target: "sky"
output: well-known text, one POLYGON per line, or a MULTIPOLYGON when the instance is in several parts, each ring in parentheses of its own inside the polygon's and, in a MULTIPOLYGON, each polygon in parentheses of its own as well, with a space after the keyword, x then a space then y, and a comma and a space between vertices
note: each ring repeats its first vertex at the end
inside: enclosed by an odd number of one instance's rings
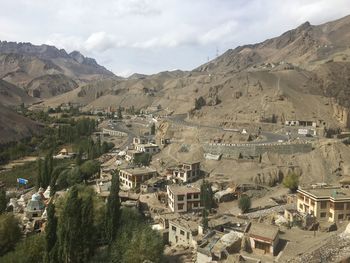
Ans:
POLYGON ((127 76, 133 73, 151 74, 167 70, 191 70, 223 53, 228 49, 242 45, 260 42, 268 38, 274 37, 307 21, 313 24, 319 24, 345 16, 350 14, 350 0, 344 0, 97 0, 0 0, 0 40, 23 42, 30 42, 34 44, 47 44, 66 49, 67 53, 76 49, 86 56, 95 58, 98 63, 120 76, 127 76))

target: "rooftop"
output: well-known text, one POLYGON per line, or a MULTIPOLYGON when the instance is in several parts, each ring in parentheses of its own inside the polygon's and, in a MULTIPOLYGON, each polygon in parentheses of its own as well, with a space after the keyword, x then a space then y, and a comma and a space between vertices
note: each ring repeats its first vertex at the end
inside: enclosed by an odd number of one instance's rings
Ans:
POLYGON ((181 217, 176 218, 171 220, 169 220, 169 224, 171 223, 181 227, 187 230, 187 231, 196 232, 198 231, 198 222, 195 221, 189 218, 181 217))
POLYGON ((146 147, 160 147, 156 144, 150 143, 146 144, 140 144, 137 146, 146 147))
POLYGON ((276 226, 260 223, 252 223, 252 224, 249 230, 249 235, 252 237, 261 238, 266 239, 271 241, 275 240, 275 239, 278 234, 279 230, 280 229, 276 226))
POLYGON ((138 175, 151 173, 155 173, 156 171, 157 170, 147 167, 137 167, 133 168, 128 168, 119 170, 122 172, 124 172, 134 175, 138 175))
POLYGON ((181 185, 183 186, 177 185, 169 185, 168 187, 171 192, 178 195, 179 194, 196 193, 200 193, 200 189, 196 187, 189 185, 181 185))
POLYGON ((350 189, 348 188, 343 188, 339 186, 325 186, 325 187, 305 188, 300 188, 299 187, 298 192, 306 193, 310 195, 315 198, 330 198, 335 200, 344 199, 349 199, 350 197, 350 189))

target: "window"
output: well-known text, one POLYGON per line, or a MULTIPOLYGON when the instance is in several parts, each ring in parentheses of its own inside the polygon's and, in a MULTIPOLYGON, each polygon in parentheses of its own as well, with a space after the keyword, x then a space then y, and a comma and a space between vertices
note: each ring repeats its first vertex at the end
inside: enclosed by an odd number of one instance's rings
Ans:
POLYGON ((187 239, 191 238, 190 237, 189 233, 187 231, 187 239))
POLYGON ((344 203, 335 203, 335 210, 344 210, 344 203))
POLYGON ((329 218, 333 218, 333 213, 331 212, 329 212, 329 218))
POLYGON ((180 230, 180 234, 183 235, 185 235, 185 232, 182 230, 180 230))
POLYGON ((321 201, 321 206, 320 204, 321 208, 322 209, 326 209, 327 207, 327 201, 321 201))
POLYGON ((184 195, 179 195, 178 197, 178 201, 183 201, 184 199, 184 195))
POLYGON ((193 197, 194 199, 198 199, 199 196, 198 193, 195 193, 193 197))
POLYGON ((301 204, 299 204, 299 208, 302 210, 303 209, 303 205, 301 204))
POLYGON ((340 220, 344 219, 344 214, 339 214, 338 217, 339 221, 340 220))
POLYGON ((175 231, 176 231, 176 227, 174 226, 172 226, 172 230, 175 231))
POLYGON ((184 205, 182 204, 178 204, 178 210, 183 210, 184 205))
POLYGON ((325 218, 327 213, 325 212, 321 212, 320 215, 321 218, 325 218))

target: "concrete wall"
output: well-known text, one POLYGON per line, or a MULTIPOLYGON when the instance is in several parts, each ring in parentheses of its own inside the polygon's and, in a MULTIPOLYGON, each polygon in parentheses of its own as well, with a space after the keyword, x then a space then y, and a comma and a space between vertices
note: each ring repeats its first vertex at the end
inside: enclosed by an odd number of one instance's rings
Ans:
POLYGON ((103 132, 104 133, 111 135, 109 136, 125 137, 127 136, 127 133, 115 130, 105 129, 104 127, 103 132))
POLYGON ((276 153, 281 154, 285 154, 306 153, 312 150, 312 143, 275 143, 263 144, 265 143, 257 144, 222 144, 208 143, 203 145, 204 151, 208 153, 215 154, 222 154, 226 158, 232 158, 237 159, 241 155, 244 157, 248 156, 257 157, 261 154, 268 152, 276 153))

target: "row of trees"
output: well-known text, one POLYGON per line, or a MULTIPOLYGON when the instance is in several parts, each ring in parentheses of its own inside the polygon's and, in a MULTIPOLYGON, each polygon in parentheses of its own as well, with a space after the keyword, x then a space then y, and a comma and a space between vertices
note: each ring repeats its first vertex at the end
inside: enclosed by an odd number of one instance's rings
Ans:
POLYGON ((0 256, 17 246, 14 250, 0 259, 1 262, 45 262, 49 263, 68 262, 112 262, 129 263, 149 261, 156 263, 163 262, 162 258, 164 246, 161 236, 148 225, 137 209, 125 208, 121 209, 119 197, 119 179, 116 172, 112 177, 111 191, 106 206, 96 195, 92 189, 85 186, 74 185, 68 192, 66 197, 58 200, 55 204, 50 203, 47 208, 47 221, 45 232, 26 239, 18 243, 21 233, 17 221, 12 214, 8 214, 4 217, 5 223, 1 221, 3 217, 0 214, 0 236, 7 234, 6 238, 0 240, 0 256), (96 251, 97 246, 101 248, 96 251))
POLYGON ((95 120, 88 118, 84 118, 77 120, 78 121, 72 120, 69 124, 63 125, 59 125, 57 133, 58 139, 64 142, 69 143, 73 143, 79 140, 83 137, 85 137, 89 136, 94 132, 96 127, 96 123, 95 120))

